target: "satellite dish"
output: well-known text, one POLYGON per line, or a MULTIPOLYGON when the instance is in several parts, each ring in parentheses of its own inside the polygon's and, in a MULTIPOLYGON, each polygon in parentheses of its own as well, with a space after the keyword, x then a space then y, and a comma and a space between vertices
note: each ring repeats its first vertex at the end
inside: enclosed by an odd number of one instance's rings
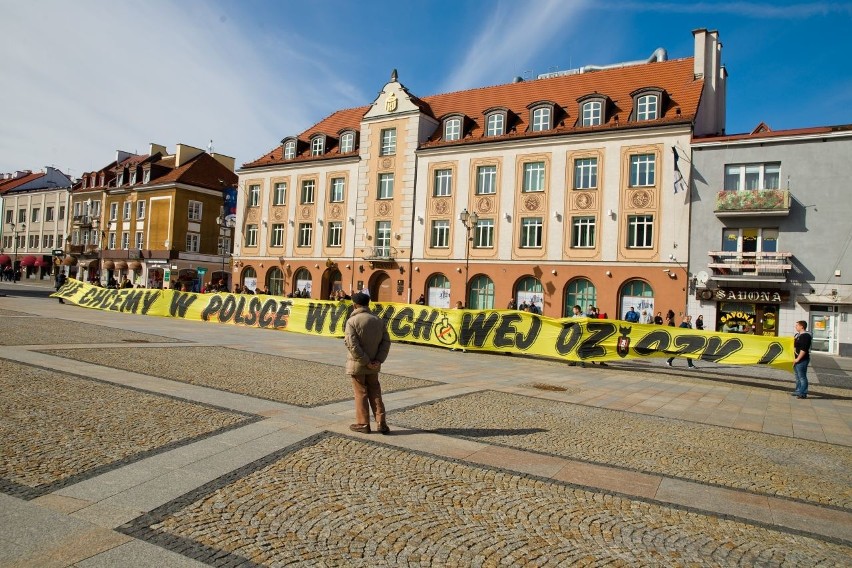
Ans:
POLYGON ((706 284, 709 279, 709 274, 705 271, 700 271, 695 275, 696 279, 696 282, 701 285, 702 285, 706 284))

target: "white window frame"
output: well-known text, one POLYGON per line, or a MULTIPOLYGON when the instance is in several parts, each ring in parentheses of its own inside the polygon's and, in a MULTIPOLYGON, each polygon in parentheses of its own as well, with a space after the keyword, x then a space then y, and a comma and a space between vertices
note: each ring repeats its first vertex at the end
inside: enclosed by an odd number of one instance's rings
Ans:
POLYGON ((452 169, 448 168, 434 169, 433 186, 433 197, 447 197, 452 195, 452 187, 453 183, 452 169))
POLYGON ((391 237, 391 221, 377 221, 375 227, 375 254, 381 258, 386 258, 390 257, 391 237))
MULTIPOLYGON (((116 232, 110 232, 108 239, 108 250, 115 250, 116 246, 116 232)), ((74 235, 76 243, 78 240, 77 231, 75 229, 74 235)))
POLYGON ((200 234, 196 233, 188 232, 186 235, 186 252, 197 253, 200 251, 200 234))
POLYGON ((658 118, 659 102, 659 96, 655 94, 648 94, 638 97, 637 102, 637 121, 643 121, 654 120, 658 118))
POLYGON ((775 189, 780 189, 780 178, 781 162, 767 162, 765 163, 752 163, 726 164, 724 171, 724 191, 747 191, 775 189))
POLYGON ((520 232, 520 248, 527 249, 542 248, 543 238, 543 221, 541 217, 529 217, 521 219, 520 232))
POLYGON ((223 236, 219 235, 217 242, 217 254, 221 256, 227 254, 231 251, 231 236, 223 236))
POLYGON ((339 221, 328 222, 327 239, 327 247, 342 247, 342 235, 343 233, 342 228, 343 224, 339 221))
MULTIPOLYGON (((115 221, 118 219, 118 203, 114 202, 110 204, 110 220, 115 221)), ((77 216, 77 214, 75 211, 75 216, 77 216)))
POLYGON ((354 133, 350 132, 346 132, 341 136, 340 147, 340 153, 344 154, 354 151, 354 145, 355 137, 354 133))
POLYGON ((296 156, 296 142, 291 140, 285 143, 284 148, 284 159, 289 160, 293 160, 296 156))
POLYGON ((598 187, 597 173, 598 174, 598 157, 584 157, 574 159, 574 189, 578 190, 595 189, 598 187))
POLYGON ((146 201, 143 199, 139 199, 136 203, 137 207, 136 215, 137 221, 145 218, 146 201))
POLYGON ((300 204, 311 204, 315 203, 316 180, 312 179, 307 179, 302 181, 300 196, 300 204))
POLYGON ((150 169, 147 169, 143 170, 143 184, 146 184, 150 182, 150 177, 151 173, 150 169))
POLYGON ((444 128, 444 141, 457 141, 461 139, 461 126, 462 122, 460 118, 456 117, 445 120, 444 128))
POLYGON ((285 242, 285 235, 286 229, 285 224, 281 223, 272 224, 270 234, 270 247, 283 247, 285 242))
POLYGON ((324 136, 317 136, 311 139, 311 156, 319 156, 324 154, 325 143, 324 136))
POLYGON ((494 220, 489 218, 479 218, 474 228, 473 243, 473 248, 479 249, 494 248, 494 220))
POLYGON ((431 231, 430 248, 437 248, 444 249, 449 248, 449 238, 450 224, 449 220, 443 219, 438 219, 431 222, 431 231))
POLYGON ((536 132, 551 130, 552 110, 549 106, 544 106, 542 107, 538 107, 532 110, 531 125, 531 131, 536 132))
POLYGON ((379 156, 386 156, 395 155, 396 151, 396 128, 390 128, 386 129, 382 129, 380 136, 380 149, 379 156))
POLYGON ((273 197, 273 205, 275 206, 286 205, 286 196, 287 182, 278 182, 274 184, 273 197))
POLYGON ((307 248, 312 246, 313 234, 313 223, 300 223, 298 229, 298 240, 297 247, 302 248, 307 248))
POLYGON ((257 247, 258 239, 258 224, 246 224, 245 243, 245 247, 257 247))
POLYGON ((545 190, 546 176, 546 169, 545 162, 525 162, 523 165, 523 179, 522 192, 541 192, 545 190))
POLYGON ((143 232, 141 231, 137 231, 135 235, 135 248, 141 250, 143 247, 144 241, 143 236, 143 232))
POLYGON ((394 174, 388 172, 378 173, 377 194, 377 199, 392 199, 394 191, 394 174))
POLYGON ((131 220, 132 208, 132 202, 126 200, 123 204, 123 221, 127 221, 131 220))
POLYGON ((593 216, 578 216, 572 218, 572 225, 571 248, 588 248, 593 249, 596 245, 596 218, 593 216))
POLYGON ((329 202, 336 203, 340 203, 344 201, 345 197, 345 178, 341 177, 336 177, 331 179, 329 193, 329 202))
POLYGON ((122 232, 121 242, 121 246, 122 250, 129 250, 130 246, 130 233, 128 232, 122 232))
POLYGON ((500 112, 490 114, 487 118, 486 136, 489 137, 504 135, 505 131, 505 118, 504 114, 500 112))
POLYGON ((630 187, 651 187, 655 185, 656 181, 656 155, 653 153, 635 154, 630 156, 630 187))
POLYGON ((40 209, 39 207, 35 207, 31 209, 31 213, 30 218, 32 223, 40 222, 40 209))
POLYGON ((189 200, 188 205, 188 219, 191 221, 196 221, 200 222, 202 219, 202 212, 203 206, 202 202, 193 200, 189 200))
POLYGON ((586 101, 582 107, 582 126, 585 127, 600 126, 602 123, 603 109, 603 105, 601 101, 586 101))
POLYGON ((497 186, 497 165, 482 165, 477 167, 477 172, 476 195, 491 195, 496 194, 497 186))
POLYGON ((253 184, 249 186, 248 196, 248 200, 247 207, 258 207, 260 204, 260 193, 261 193, 259 184, 253 184))
POLYGON ((654 226, 654 216, 649 214, 644 215, 632 215, 628 216, 627 248, 632 249, 646 249, 653 248, 654 226))
POLYGON ((54 209, 56 209, 52 206, 47 206, 45 209, 45 222, 53 222, 54 220, 54 209))

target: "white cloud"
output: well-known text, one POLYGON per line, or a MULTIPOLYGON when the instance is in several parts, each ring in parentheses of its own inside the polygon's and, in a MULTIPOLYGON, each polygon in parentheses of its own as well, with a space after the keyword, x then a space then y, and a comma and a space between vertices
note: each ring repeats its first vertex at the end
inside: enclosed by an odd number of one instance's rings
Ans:
POLYGON ((450 76, 442 90, 446 92, 460 90, 496 82, 507 82, 516 75, 541 51, 549 49, 558 34, 567 34, 579 20, 579 15, 588 8, 585 1, 544 0, 535 2, 500 2, 471 45, 459 66, 450 76))
POLYGON ((149 141, 173 147, 178 142, 205 148, 211 138, 216 151, 236 157, 238 164, 254 159, 274 147, 283 136, 299 132, 345 100, 364 101, 356 88, 304 53, 312 53, 309 42, 283 42, 289 30, 259 31, 241 27, 237 18, 229 18, 224 12, 240 7, 199 1, 173 2, 158 1, 130 2, 40 0, 36 2, 3 2, 4 21, 11 22, 0 35, 0 72, 5 86, 0 92, 0 172, 53 165, 74 175, 101 167, 113 159, 116 149, 146 153, 149 141), (291 45, 303 46, 304 52, 293 51, 291 45))

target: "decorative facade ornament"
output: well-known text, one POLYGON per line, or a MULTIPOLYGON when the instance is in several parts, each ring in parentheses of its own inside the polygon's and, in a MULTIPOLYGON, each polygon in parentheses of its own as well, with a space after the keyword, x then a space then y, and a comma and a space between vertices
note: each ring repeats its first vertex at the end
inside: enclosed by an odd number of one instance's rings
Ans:
POLYGON ((386 157, 381 159, 381 168, 384 169, 391 169, 393 166, 393 159, 389 157, 386 157))
POLYGON ((331 206, 330 211, 330 216, 335 219, 336 219, 340 218, 342 211, 341 205, 335 204, 331 206))
POLYGON ((285 212, 283 208, 278 207, 273 209, 273 218, 276 220, 282 220, 285 216, 285 212))
POLYGON ((493 207, 493 200, 489 197, 481 197, 476 204, 476 208, 477 212, 481 213, 486 214, 491 212, 493 207))
POLYGON ((311 217, 311 207, 307 206, 303 206, 301 210, 301 216, 303 219, 307 219, 311 217))
POLYGON ((388 112, 393 112, 397 110, 398 104, 398 99, 393 91, 386 99, 385 106, 385 110, 388 112))
POLYGON ((592 207, 593 203, 593 200, 589 193, 581 193, 576 197, 575 204, 577 209, 586 210, 592 207))
POLYGON ((377 215, 382 217, 386 217, 391 215, 392 211, 391 203, 388 201, 379 201, 376 206, 376 211, 377 215))
POLYGON ((436 214, 442 215, 446 215, 450 209, 448 200, 444 199, 437 199, 433 201, 433 208, 436 214))
POLYGON ((648 191, 644 190, 637 190, 632 193, 631 199, 631 203, 633 207, 641 209, 646 208, 650 206, 652 200, 651 195, 648 191))
POLYGON ((258 209, 256 208, 251 208, 248 213, 248 220, 253 222, 257 221, 258 217, 258 209))
POLYGON ((536 195, 530 195, 525 198, 523 202, 524 206, 527 211, 536 211, 540 210, 541 206, 541 198, 536 195))

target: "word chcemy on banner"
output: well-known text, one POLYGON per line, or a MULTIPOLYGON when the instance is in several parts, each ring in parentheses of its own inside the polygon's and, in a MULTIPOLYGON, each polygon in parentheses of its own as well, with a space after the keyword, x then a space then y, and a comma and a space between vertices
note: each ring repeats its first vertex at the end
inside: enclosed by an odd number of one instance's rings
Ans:
MULTIPOLYGON (((594 362, 678 356, 720 363, 742 365, 765 365, 792 372, 793 337, 770 337, 714 332, 611 320, 580 318, 552 318, 514 310, 450 310, 410 304, 373 302, 369 309, 385 321, 392 340, 450 348, 543 356, 576 362, 594 362)), ((70 278, 63 287, 53 295, 82 307, 126 313, 273 329, 329 337, 343 337, 346 321, 354 307, 350 301, 329 301, 261 295, 248 295, 224 293, 206 294, 155 289, 104 289, 70 278)))

